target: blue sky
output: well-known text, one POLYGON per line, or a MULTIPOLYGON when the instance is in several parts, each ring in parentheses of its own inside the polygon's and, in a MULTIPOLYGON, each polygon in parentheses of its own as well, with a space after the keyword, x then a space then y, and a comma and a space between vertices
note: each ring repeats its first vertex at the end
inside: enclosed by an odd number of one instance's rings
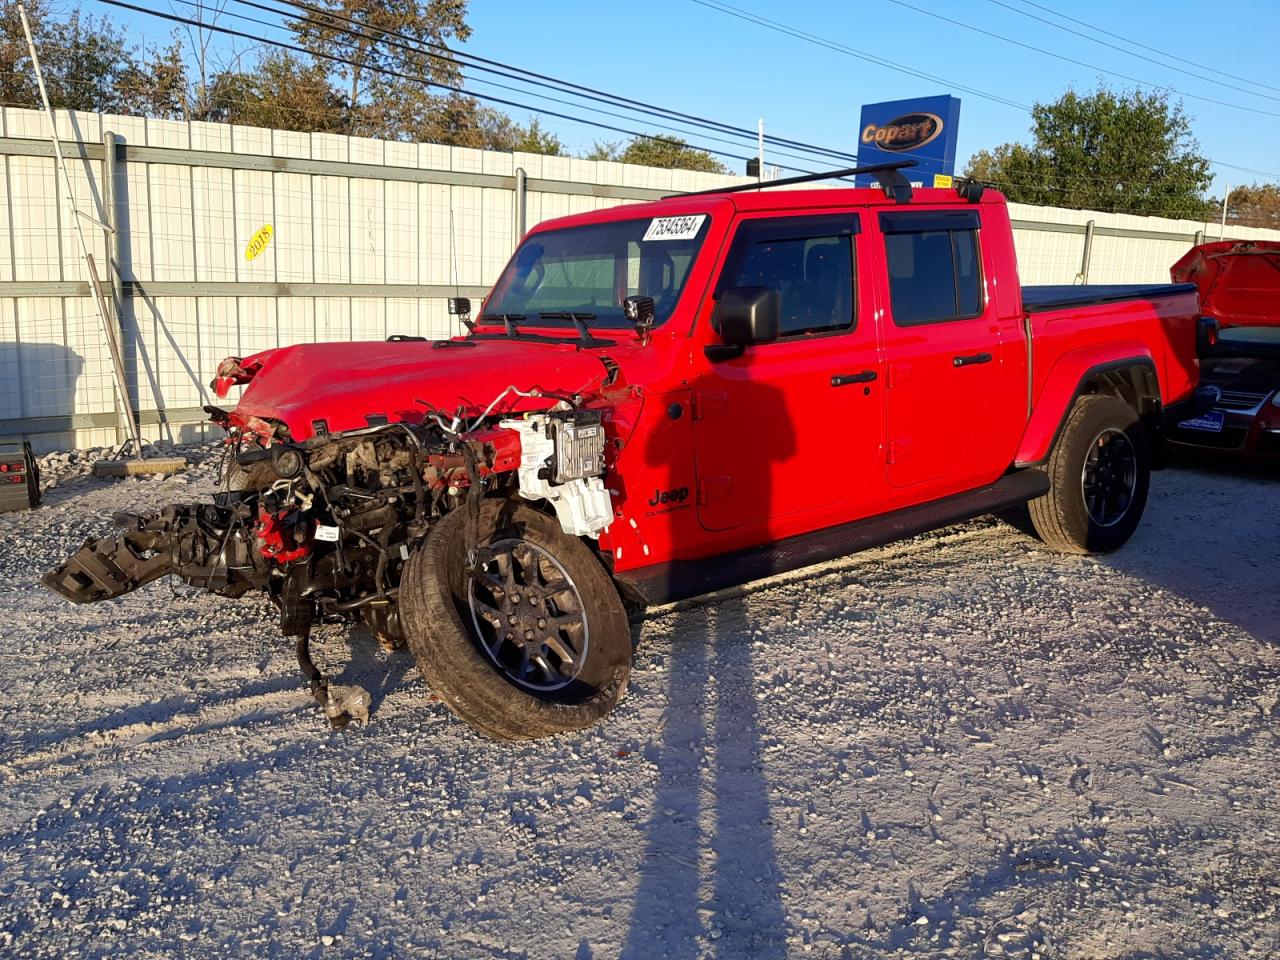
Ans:
MULTIPOLYGON (((1021 104, 1055 99, 1069 86, 1088 91, 1101 82, 1119 88, 1135 84, 1108 71, 1178 90, 1203 152, 1213 160, 1262 172, 1215 167, 1215 193, 1226 183, 1280 180, 1280 74, 1274 70, 1280 25, 1274 1, 1237 0, 1228 8, 1183 0, 1124 2, 1041 0, 861 0, 854 2, 724 0, 742 10, 939 78, 936 83, 743 21, 692 0, 609 2, 605 0, 472 0, 469 19, 474 32, 467 51, 622 95, 747 128, 763 116, 767 133, 853 151, 861 103, 951 92, 962 100, 958 156, 961 165, 972 151, 1027 136, 1031 120, 1025 110, 956 89, 958 84, 1021 104), (1017 13, 1015 8, 1052 20, 1036 3, 1161 52, 1129 47, 1122 39, 1092 34, 1128 52, 1093 43, 1017 13), (917 7, 1082 62, 1070 63, 935 19, 901 4, 917 7)), ((574 150, 590 148, 591 142, 625 137, 544 116, 542 121, 574 150)), ((136 36, 163 39, 172 27, 154 19, 89 2, 88 8, 124 19, 136 36)), ((534 97, 475 84, 474 91, 534 103, 534 97)), ((602 117, 602 122, 656 132, 659 124, 602 117)), ((580 109, 547 104, 544 109, 587 115, 580 109)), ((184 14, 191 8, 173 1, 168 8, 184 14)), ((749 146, 722 148, 746 155, 749 146)), ((519 120, 529 115, 509 108, 519 120)))

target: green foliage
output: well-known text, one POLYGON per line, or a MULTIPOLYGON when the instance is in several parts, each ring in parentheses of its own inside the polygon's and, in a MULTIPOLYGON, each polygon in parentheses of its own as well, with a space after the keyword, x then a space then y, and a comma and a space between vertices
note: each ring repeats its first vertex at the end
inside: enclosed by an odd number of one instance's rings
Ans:
POLYGON ((682 169, 713 173, 727 173, 726 168, 709 153, 690 146, 680 138, 663 135, 655 135, 651 137, 636 137, 624 146, 616 142, 596 142, 586 158, 592 160, 606 160, 672 169, 682 169))
POLYGON ((555 156, 566 156, 566 151, 563 144, 558 137, 541 126, 540 121, 535 117, 527 127, 519 128, 519 132, 512 145, 512 149, 517 152, 555 156))
MULTIPOLYGON (((26 0, 25 5, 51 104, 56 109, 105 112, 166 118, 183 116, 187 78, 177 43, 161 51, 133 47, 108 18, 92 19, 75 10, 64 20, 57 19, 47 0, 26 0)), ((0 103, 41 108, 40 95, 16 3, 5 3, 0 9, 0 103)))
MULTIPOLYGON (((215 121, 269 128, 333 133, 557 156, 567 155, 563 142, 534 118, 527 126, 467 95, 440 88, 461 85, 461 71, 445 44, 471 36, 466 20, 468 0, 311 0, 317 11, 287 21, 305 55, 265 47, 247 66, 239 60, 218 70, 207 63, 208 31, 188 35, 197 82, 192 85, 181 42, 159 50, 133 47, 107 17, 95 21, 75 10, 60 20, 47 0, 25 0, 54 108, 215 121), (424 46, 437 55, 423 55, 424 46)), ((0 103, 39 107, 39 98, 15 2, 0 5, 0 103)), ((597 144, 592 156, 657 166, 724 172, 712 156, 670 136, 654 140, 638 138, 627 144, 597 144)))
MULTIPOLYGON (((1280 184, 1271 183, 1241 186, 1233 188, 1228 198, 1227 222, 1234 225, 1280 229, 1280 184)), ((1221 219, 1221 198, 1214 201, 1211 218, 1221 219)))
POLYGON ((1054 103, 1034 105, 1031 144, 1008 143, 973 155, 964 175, 993 183, 1013 201, 1071 208, 1201 219, 1210 208, 1203 195, 1210 183, 1209 165, 1191 134, 1189 121, 1180 104, 1171 103, 1166 94, 1135 91, 1116 93, 1105 88, 1084 96, 1070 90, 1054 103))
POLYGON ((586 154, 585 159, 596 161, 620 161, 623 146, 620 141, 595 141, 590 151, 586 154))
MULTIPOLYGON (((395 139, 423 139, 415 133, 431 125, 428 115, 437 110, 450 111, 463 102, 474 104, 470 97, 458 100, 446 91, 433 92, 431 84, 461 85, 460 67, 444 47, 449 39, 466 40, 471 32, 465 20, 467 0, 320 0, 310 5, 321 12, 288 21, 301 46, 325 64, 346 104, 350 134, 395 139)), ((451 123, 443 117, 442 128, 451 123)))
POLYGON ((343 132, 348 126, 346 103, 331 87, 325 69, 314 63, 309 63, 287 52, 269 49, 249 70, 227 70, 215 74, 206 93, 207 111, 201 118, 243 125, 309 132, 343 132))

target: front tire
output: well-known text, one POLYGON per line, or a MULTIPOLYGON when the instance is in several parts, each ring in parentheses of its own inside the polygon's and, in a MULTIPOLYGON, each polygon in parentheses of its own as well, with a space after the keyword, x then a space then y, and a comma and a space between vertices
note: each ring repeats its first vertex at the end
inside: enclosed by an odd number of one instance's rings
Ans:
POLYGON ((464 507, 440 519, 407 563, 401 580, 400 607, 404 633, 424 680, 450 710, 479 732, 496 740, 531 739, 584 728, 606 716, 626 692, 632 656, 630 628, 621 598, 602 565, 583 541, 565 535, 554 519, 520 503, 491 500, 482 504, 478 529, 480 563, 474 577, 467 570, 464 507))
POLYGON ((1065 552, 1085 554, 1112 552, 1128 541, 1140 521, 1148 494, 1150 474, 1150 454, 1146 431, 1136 411, 1122 399, 1112 396, 1091 395, 1078 398, 1043 470, 1050 479, 1050 492, 1028 503, 1032 523, 1039 538, 1052 548, 1065 552))

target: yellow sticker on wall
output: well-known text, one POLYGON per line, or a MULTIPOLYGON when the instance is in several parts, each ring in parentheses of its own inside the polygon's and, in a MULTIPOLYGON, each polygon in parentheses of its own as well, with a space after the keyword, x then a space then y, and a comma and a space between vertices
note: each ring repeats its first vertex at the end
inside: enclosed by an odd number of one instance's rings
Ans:
POLYGON ((264 224, 252 235, 245 249, 245 257, 247 261, 252 261, 262 254, 269 244, 273 236, 273 227, 269 224, 264 224))

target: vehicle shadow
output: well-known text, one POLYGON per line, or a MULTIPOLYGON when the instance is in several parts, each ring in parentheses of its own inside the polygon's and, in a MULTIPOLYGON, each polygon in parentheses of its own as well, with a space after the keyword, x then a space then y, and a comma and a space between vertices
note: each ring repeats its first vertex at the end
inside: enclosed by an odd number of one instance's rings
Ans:
POLYGON ((767 787, 761 765, 759 716, 754 694, 750 635, 745 620, 745 604, 718 608, 707 603, 666 615, 671 635, 677 638, 664 665, 669 678, 667 707, 660 722, 661 742, 647 748, 648 758, 659 769, 659 780, 647 829, 647 842, 627 938, 619 956, 633 960, 654 957, 702 957, 712 944, 718 956, 765 958, 785 956, 786 927, 767 787))
POLYGON ((1106 566, 1175 593, 1267 643, 1280 643, 1280 566, 1275 557, 1280 511, 1277 507, 1277 481, 1280 471, 1273 466, 1178 455, 1167 470, 1153 475, 1151 493, 1142 523, 1126 548, 1100 558, 1106 566))
MULTIPOLYGON (((0 761, 9 762, 34 751, 66 746, 74 754, 77 742, 85 749, 123 736, 150 741, 173 739, 227 727, 244 726, 281 713, 291 713, 302 707, 313 712, 317 731, 327 728, 324 716, 308 695, 306 681, 299 673, 290 671, 286 676, 265 676, 208 690, 198 694, 184 693, 149 699, 73 724, 51 724, 28 736, 13 738, 0 753, 0 761), (292 704, 275 702, 276 695, 285 695, 292 704)), ((357 626, 340 634, 327 630, 314 645, 334 684, 361 686, 371 694, 370 717, 375 720, 387 696, 401 687, 414 662, 406 649, 386 654, 369 631, 357 626)), ((292 664, 292 654, 284 642, 267 654, 273 664, 292 664)))
MULTIPOLYGON (((358 685, 370 693, 370 718, 374 720, 386 697, 403 685, 406 675, 416 665, 407 647, 389 652, 382 649, 376 637, 361 624, 353 624, 346 629, 349 652, 340 673, 326 673, 332 683, 339 685, 358 685)), ((322 644, 313 642, 313 649, 323 650, 322 644)))
MULTIPOLYGON (((646 749, 659 775, 630 923, 621 958, 749 957, 762 960, 786 955, 787 927, 768 786, 762 767, 762 728, 756 696, 752 638, 746 604, 685 603, 652 619, 648 626, 674 639, 665 666, 669 699, 660 725, 661 740, 646 749)), ((788 469, 797 447, 781 391, 749 369, 751 351, 734 371, 731 393, 719 375, 710 374, 693 382, 689 392, 648 400, 662 414, 649 427, 645 455, 651 476, 659 487, 640 528, 646 537, 667 539, 675 557, 689 558, 706 545, 698 471, 732 474, 715 478, 718 490, 764 519, 773 511, 774 478, 788 469), (724 418, 696 423, 679 410, 704 390, 725 396, 724 418), (771 412, 771 430, 725 435, 730 423, 747 424, 762 411, 771 412), (686 491, 676 506, 663 508, 660 491, 686 491)), ((700 564, 696 561, 669 568, 667 595, 688 595, 688 577, 700 578, 700 564)))

